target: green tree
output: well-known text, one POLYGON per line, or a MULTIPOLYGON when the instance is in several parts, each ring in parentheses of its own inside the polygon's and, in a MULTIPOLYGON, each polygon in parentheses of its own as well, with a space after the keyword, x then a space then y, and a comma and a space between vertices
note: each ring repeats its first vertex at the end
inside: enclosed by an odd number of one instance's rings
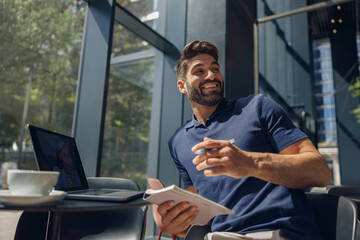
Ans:
MULTIPOLYGON (((26 116, 25 123, 30 123, 65 133, 71 133, 72 118, 75 98, 77 75, 79 60, 79 53, 83 28, 84 10, 80 1, 60 0, 0 0, 0 46, 0 100, 3 104, 0 107, 0 125, 5 121, 4 115, 13 119, 11 126, 18 130, 7 133, 8 142, 18 142, 18 147, 29 142, 29 137, 22 138, 23 125, 22 116, 26 116), (28 100, 26 96, 26 89, 30 85, 30 94, 28 100), (27 103, 29 107, 29 111, 24 107, 27 103)), ((1 129, 7 126, 1 125, 1 129)), ((1 138, 4 137, 1 131, 1 138)))
MULTIPOLYGON (((122 177, 129 178, 137 182, 142 189, 145 189, 146 185, 148 153, 151 108, 154 59, 150 58, 132 62, 128 62, 119 66, 113 65, 110 70, 109 89, 105 125, 103 155, 102 159, 101 176, 107 176, 122 177)), ((142 39, 115 22, 113 37, 112 48, 112 56, 116 57, 150 49, 152 47, 142 39)), ((151 1, 146 0, 137 2, 125 1, 118 1, 118 3, 127 9, 136 16, 141 17, 152 11, 151 1)))
MULTIPOLYGON (((360 76, 359 76, 357 77, 356 77, 354 82, 349 86, 349 90, 351 91, 352 97, 360 97, 360 76)), ((351 113, 355 115, 356 118, 358 123, 360 123, 360 103, 357 108, 352 111, 351 113)))

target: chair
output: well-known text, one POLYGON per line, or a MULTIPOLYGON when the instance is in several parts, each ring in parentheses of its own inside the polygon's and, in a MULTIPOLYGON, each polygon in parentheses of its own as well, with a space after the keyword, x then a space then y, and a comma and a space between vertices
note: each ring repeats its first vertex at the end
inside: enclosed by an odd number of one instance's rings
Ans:
POLYGON ((338 196, 345 196, 351 198, 360 199, 360 187, 352 186, 331 186, 327 191, 328 194, 338 196))
POLYGON ((202 226, 198 226, 194 225, 190 227, 185 237, 185 240, 203 240, 206 234, 211 231, 211 229, 209 225, 202 226))
MULTIPOLYGON (((341 196, 335 196, 324 193, 312 192, 307 192, 306 195, 314 211, 316 221, 318 225, 323 238, 327 240, 360 240, 360 226, 358 218, 358 209, 356 204, 351 199, 341 196)), ((202 240, 206 234, 210 230, 209 226, 192 226, 189 230, 185 237, 185 240, 202 240)))
MULTIPOLYGON (((122 239, 137 240, 144 239, 145 231, 147 207, 141 208, 134 208, 109 211, 85 212, 63 212, 61 219, 61 226, 60 239, 72 240, 73 239, 122 239)), ((23 212, 18 223, 15 235, 15 239, 45 239, 45 231, 48 218, 48 212, 41 213, 23 212)), ((90 177, 88 179, 89 188, 107 188, 120 189, 139 190, 138 184, 130 180, 120 178, 90 177)))
POLYGON ((313 207, 316 219, 324 239, 349 240, 356 240, 360 239, 359 231, 358 208, 355 202, 348 198, 343 196, 336 196, 324 193, 305 193, 312 206, 313 207))
MULTIPOLYGON (((341 197, 340 196, 346 197, 352 199, 360 200, 360 187, 352 186, 332 186, 328 188, 327 193, 330 195, 341 197)), ((359 215, 356 215, 357 217, 356 225, 352 227, 355 228, 355 239, 360 239, 360 228, 359 215)), ((358 203, 355 207, 357 208, 360 202, 358 200, 357 204, 358 203)), ((348 208, 347 211, 352 211, 351 209, 348 205, 349 210, 348 208)), ((359 211, 356 212, 359 213, 359 211)))

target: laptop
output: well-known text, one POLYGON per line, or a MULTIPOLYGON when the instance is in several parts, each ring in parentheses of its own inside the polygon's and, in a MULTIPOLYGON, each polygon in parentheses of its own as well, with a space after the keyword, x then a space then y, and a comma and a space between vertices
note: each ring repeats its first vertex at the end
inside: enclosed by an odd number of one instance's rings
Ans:
POLYGON ((37 164, 39 170, 50 171, 59 171, 60 173, 58 182, 54 189, 67 192, 67 199, 88 200, 111 201, 118 201, 123 202, 142 197, 144 193, 143 191, 138 191, 122 189, 89 189, 87 180, 79 154, 75 139, 72 137, 57 133, 28 124, 28 128, 33 146, 37 164))

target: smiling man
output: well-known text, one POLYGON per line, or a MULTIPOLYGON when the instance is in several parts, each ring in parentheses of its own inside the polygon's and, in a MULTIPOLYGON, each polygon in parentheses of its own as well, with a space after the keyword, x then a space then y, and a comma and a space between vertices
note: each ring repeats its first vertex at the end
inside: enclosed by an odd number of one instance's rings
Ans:
MULTIPOLYGON (((193 111, 193 118, 177 130, 169 142, 170 151, 187 190, 205 197, 234 210, 234 214, 216 217, 209 222, 212 232, 207 235, 207 239, 321 239, 310 207, 302 189, 314 186, 324 187, 329 183, 331 175, 326 162, 303 132, 296 128, 276 103, 260 94, 230 101, 223 97, 224 81, 218 61, 218 49, 212 44, 205 41, 193 41, 185 46, 181 57, 174 68, 178 79, 177 85, 180 92, 187 96, 193 111), (200 149, 213 149, 199 155, 194 154, 200 149), (230 143, 228 139, 235 139, 235 144, 230 143)), ((198 213, 196 207, 183 202, 175 206, 174 201, 168 201, 154 208, 161 217, 157 221, 158 226, 165 232, 174 236, 183 236, 198 213)))

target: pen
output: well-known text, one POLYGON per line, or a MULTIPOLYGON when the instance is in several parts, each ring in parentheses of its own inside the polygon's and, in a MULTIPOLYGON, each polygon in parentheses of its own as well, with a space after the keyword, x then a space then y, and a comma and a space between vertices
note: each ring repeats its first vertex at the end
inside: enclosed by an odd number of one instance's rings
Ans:
MULTIPOLYGON (((214 150, 216 149, 212 149, 208 148, 210 149, 204 148, 206 149, 200 149, 195 152, 195 154, 197 154, 198 155, 210 150, 214 150)), ((228 140, 231 144, 234 144, 235 143, 235 139, 232 139, 228 140)))

